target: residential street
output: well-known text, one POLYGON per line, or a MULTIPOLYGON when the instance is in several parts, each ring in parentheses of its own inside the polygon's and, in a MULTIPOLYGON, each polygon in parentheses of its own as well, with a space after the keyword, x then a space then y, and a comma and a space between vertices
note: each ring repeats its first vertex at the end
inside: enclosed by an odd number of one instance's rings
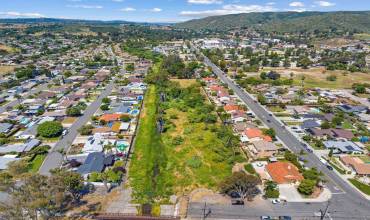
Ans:
POLYGON ((47 175, 49 174, 49 170, 60 167, 63 161, 63 155, 59 152, 63 151, 66 152, 76 137, 78 133, 78 129, 80 128, 88 122, 93 114, 95 113, 102 103, 102 99, 110 95, 113 89, 114 85, 114 81, 112 80, 101 93, 97 99, 87 108, 82 116, 69 128, 68 133, 59 141, 48 155, 44 161, 42 165, 39 170, 39 174, 47 175))
MULTIPOLYGON (((40 85, 39 85, 36 87, 27 92, 23 95, 22 94, 23 98, 29 97, 27 96, 32 95, 44 90, 48 88, 47 87, 49 83, 45 83, 40 85)), ((7 107, 13 107, 20 103, 17 101, 19 100, 14 100, 0 107, 0 114, 6 111, 7 107)))
MULTIPOLYGON (((309 167, 317 167, 317 169, 325 174, 324 178, 328 180, 326 184, 333 194, 328 211, 334 217, 346 219, 353 218, 355 216, 359 219, 369 219, 370 213, 370 203, 360 193, 341 178, 333 171, 327 169, 314 154, 309 153, 304 157, 308 162, 305 164, 309 167)), ((204 57, 204 62, 213 69, 214 73, 235 92, 248 107, 265 124, 269 127, 274 129, 278 138, 290 149, 297 154, 304 148, 298 139, 283 127, 281 122, 276 119, 249 94, 237 86, 234 82, 224 75, 225 73, 222 71, 206 57, 204 57)), ((277 210, 273 209, 269 211, 265 210, 266 211, 265 215, 271 214, 273 216, 277 216, 283 213, 289 214, 292 216, 305 216, 310 217, 321 208, 324 209, 326 204, 317 204, 294 203, 287 206, 281 207, 277 210), (304 213, 302 212, 304 204, 304 213)), ((252 215, 257 216, 261 216, 262 213, 244 208, 238 207, 239 208, 231 207, 229 208, 219 208, 215 207, 213 214, 218 217, 232 218, 233 214, 239 217, 248 217, 252 215)), ((189 215, 197 215, 201 207, 196 205, 192 205, 189 210, 189 215)))

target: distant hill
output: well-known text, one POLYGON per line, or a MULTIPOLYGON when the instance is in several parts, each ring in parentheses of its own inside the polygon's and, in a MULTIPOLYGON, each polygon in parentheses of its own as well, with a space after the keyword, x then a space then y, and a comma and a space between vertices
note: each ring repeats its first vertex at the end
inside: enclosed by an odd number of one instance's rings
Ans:
POLYGON ((70 19, 48 18, 3 18, 1 19, 0 20, 0 25, 1 23, 14 24, 34 24, 43 23, 64 24, 71 24, 98 25, 113 25, 128 24, 149 25, 171 25, 168 23, 154 23, 138 22, 134 22, 119 20, 104 21, 100 20, 90 20, 74 19, 70 19))
POLYGON ((346 11, 342 12, 274 12, 252 13, 234 14, 208 17, 200 19, 196 19, 181 23, 175 24, 175 28, 183 28, 197 30, 207 29, 210 30, 228 30, 238 28, 252 28, 263 31, 272 32, 270 31, 284 32, 313 31, 317 30, 319 31, 334 30, 332 29, 347 31, 366 32, 370 32, 370 11, 346 11))

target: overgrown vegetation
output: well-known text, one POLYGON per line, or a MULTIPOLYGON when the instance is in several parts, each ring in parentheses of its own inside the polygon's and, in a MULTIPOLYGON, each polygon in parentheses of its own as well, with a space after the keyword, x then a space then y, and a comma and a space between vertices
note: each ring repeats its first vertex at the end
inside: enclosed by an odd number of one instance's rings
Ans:
POLYGON ((219 122, 213 105, 207 102, 199 83, 195 83, 185 87, 181 87, 178 82, 169 81, 167 76, 174 74, 179 70, 184 71, 178 77, 188 78, 188 65, 183 64, 181 60, 174 57, 165 57, 163 62, 156 63, 145 80, 151 84, 145 98, 144 105, 133 158, 130 169, 130 184, 133 188, 133 196, 135 201, 141 203, 167 202, 170 195, 188 193, 198 187, 217 189, 221 181, 231 174, 231 168, 236 161, 241 162, 245 160, 239 149, 239 140, 233 133, 230 127, 224 126, 219 122))

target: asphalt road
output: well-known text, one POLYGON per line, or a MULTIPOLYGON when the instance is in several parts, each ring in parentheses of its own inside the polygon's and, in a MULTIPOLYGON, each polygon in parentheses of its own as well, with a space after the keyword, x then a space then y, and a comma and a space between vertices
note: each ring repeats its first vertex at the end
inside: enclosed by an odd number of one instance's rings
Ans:
MULTIPOLYGON (((346 182, 333 171, 329 170, 326 166, 321 163, 318 157, 311 153, 307 153, 305 157, 307 161, 306 165, 309 167, 315 167, 320 171, 324 173, 324 177, 327 181, 326 185, 333 193, 328 210, 332 217, 348 219, 357 217, 359 219, 370 219, 370 202, 366 199, 355 189, 346 182)), ((222 71, 206 57, 204 57, 204 63, 211 67, 214 73, 235 92, 248 107, 265 124, 276 131, 276 136, 291 150, 297 154, 304 148, 297 138, 283 127, 281 123, 275 118, 249 94, 237 86, 232 80, 225 76, 225 73, 222 71)), ((273 209, 265 213, 274 216, 281 214, 280 212, 288 213, 292 216, 303 216, 299 213, 306 212, 312 213, 311 215, 307 215, 307 217, 312 216, 313 213, 318 211, 319 207, 325 208, 326 203, 317 203, 313 204, 299 203, 290 203, 289 206, 281 207, 277 210, 273 209), (289 209, 286 207, 293 207, 289 209)), ((222 216, 226 218, 232 218, 233 215, 243 216, 248 218, 250 214, 246 215, 247 212, 245 208, 240 208, 236 210, 225 207, 214 210, 217 211, 216 216, 222 216)), ((200 207, 195 205, 189 211, 190 215, 193 213, 198 213, 200 207)), ((261 216, 261 213, 256 212, 254 216, 261 216)))
MULTIPOLYGON (((40 85, 39 85, 35 87, 29 91, 23 94, 22 95, 23 98, 27 98, 29 95, 33 95, 37 93, 46 89, 49 83, 45 83, 40 85)), ((7 107, 13 107, 19 104, 19 100, 14 100, 0 107, 0 114, 6 111, 7 107)))
POLYGON ((63 155, 60 153, 61 151, 66 152, 78 134, 78 129, 80 128, 88 122, 93 114, 97 111, 100 106, 102 102, 102 99, 110 95, 113 89, 114 85, 114 81, 112 80, 101 93, 97 99, 92 103, 88 106, 84 113, 69 129, 67 135, 62 137, 45 159, 42 165, 39 170, 39 173, 45 175, 49 175, 49 172, 51 169, 58 168, 62 165, 63 159, 63 155))

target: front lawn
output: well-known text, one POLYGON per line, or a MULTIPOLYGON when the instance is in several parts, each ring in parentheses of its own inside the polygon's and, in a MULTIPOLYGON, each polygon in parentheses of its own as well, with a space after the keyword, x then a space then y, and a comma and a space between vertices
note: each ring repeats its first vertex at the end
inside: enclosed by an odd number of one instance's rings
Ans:
POLYGON ((37 155, 30 163, 29 166, 30 172, 34 173, 38 172, 39 169, 47 155, 48 154, 41 154, 37 155))
POLYGON ((366 184, 362 183, 355 179, 348 179, 354 186, 367 195, 370 195, 370 186, 366 184))

